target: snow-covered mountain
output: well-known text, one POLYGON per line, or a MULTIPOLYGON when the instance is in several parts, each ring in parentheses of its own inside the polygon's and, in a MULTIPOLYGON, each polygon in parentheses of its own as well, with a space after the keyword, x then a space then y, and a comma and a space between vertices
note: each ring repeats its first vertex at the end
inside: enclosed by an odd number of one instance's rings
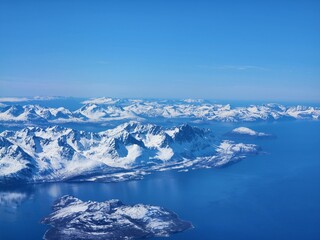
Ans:
POLYGON ((38 105, 28 105, 0 106, 0 122, 27 122, 36 124, 40 122, 58 123, 73 122, 94 122, 121 121, 151 119, 183 119, 187 118, 196 120, 213 121, 234 122, 268 120, 291 119, 311 119, 318 120, 320 115, 320 107, 298 106, 288 107, 277 104, 253 105, 246 107, 232 107, 228 104, 224 105, 211 103, 203 100, 194 100, 190 99, 182 100, 156 100, 124 99, 99 98, 88 100, 83 102, 83 106, 77 110, 71 111, 63 107, 57 108, 42 107, 38 105))
POLYGON ((12 106, 8 105, 0 109, 0 121, 7 122, 28 122, 36 124, 55 120, 64 122, 73 121, 78 121, 83 120, 84 116, 78 116, 74 114, 69 110, 62 107, 58 108, 52 108, 42 107, 38 105, 14 105, 12 106))
POLYGON ((82 131, 56 126, 44 128, 36 127, 27 127, 18 131, 5 131, 0 134, 0 182, 17 181, 32 182, 77 180, 100 181, 118 181, 142 176, 151 172, 172 169, 182 169, 221 166, 240 159, 251 153, 256 153, 259 149, 256 145, 236 143, 229 141, 217 142, 211 131, 191 126, 186 124, 170 128, 165 128, 151 124, 143 124, 136 122, 129 122, 109 130, 97 133, 82 131))
POLYGON ((32 177, 35 169, 36 161, 20 147, 18 145, 14 144, 5 138, 0 135, 0 175, 4 182, 6 181, 8 177, 17 181, 24 181, 32 177))
POLYGON ((141 204, 131 205, 125 205, 119 200, 115 199, 103 202, 88 201, 86 202, 72 196, 66 195, 57 200, 53 206, 53 212, 47 217, 42 220, 42 223, 52 226, 45 234, 44 239, 48 240, 55 239, 67 239, 100 240, 111 239, 115 240, 128 239, 142 239, 153 237, 166 237, 172 234, 192 228, 192 223, 182 220, 173 212, 158 206, 145 205, 141 204))

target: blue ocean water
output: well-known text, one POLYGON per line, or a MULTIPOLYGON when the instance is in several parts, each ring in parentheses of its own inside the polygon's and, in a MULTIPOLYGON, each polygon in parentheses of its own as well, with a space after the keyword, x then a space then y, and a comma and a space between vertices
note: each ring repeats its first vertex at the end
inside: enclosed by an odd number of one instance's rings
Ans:
MULTIPOLYGON (((181 218, 192 222, 195 228, 178 234, 172 235, 170 239, 188 240, 203 239, 320 239, 320 121, 283 121, 279 122, 242 123, 242 126, 250 127, 256 130, 274 134, 277 138, 253 140, 265 150, 265 154, 250 157, 242 161, 224 168, 197 170, 186 172, 167 171, 150 175, 139 181, 132 181, 116 183, 63 183, 41 184, 16 188, 0 188, 0 239, 41 239, 48 226, 40 224, 40 220, 51 212, 51 206, 54 200, 66 194, 71 194, 83 200, 92 200, 101 201, 116 198, 127 204, 143 203, 163 206, 176 212, 181 218)), ((218 136, 240 124, 229 124, 215 123, 210 126, 218 136)))

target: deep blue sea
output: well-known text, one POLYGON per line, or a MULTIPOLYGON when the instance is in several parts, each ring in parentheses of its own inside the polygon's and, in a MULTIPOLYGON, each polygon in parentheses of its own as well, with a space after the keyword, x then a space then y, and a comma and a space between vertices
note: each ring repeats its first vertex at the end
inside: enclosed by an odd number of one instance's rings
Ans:
POLYGON ((249 157, 242 161, 224 168, 196 170, 187 172, 170 171, 157 173, 147 176, 143 180, 114 183, 62 183, 42 184, 10 188, 0 188, 0 240, 19 239, 42 239, 48 226, 40 224, 41 219, 50 213, 53 201, 66 194, 71 194, 83 200, 90 200, 103 201, 116 198, 127 204, 145 203, 165 207, 177 213, 181 218, 192 222, 195 228, 173 235, 168 239, 191 240, 200 239, 225 240, 243 239, 250 240, 273 239, 296 239, 313 240, 320 239, 320 121, 281 121, 277 122, 268 122, 233 124, 214 123, 209 126, 218 137, 235 127, 244 126, 276 135, 276 138, 268 139, 246 140, 260 145, 265 152, 257 156, 249 157))

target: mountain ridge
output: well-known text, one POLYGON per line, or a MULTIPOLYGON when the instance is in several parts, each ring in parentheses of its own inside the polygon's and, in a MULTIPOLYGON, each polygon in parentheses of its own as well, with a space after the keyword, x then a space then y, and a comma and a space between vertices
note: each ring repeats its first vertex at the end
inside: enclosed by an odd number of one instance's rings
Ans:
POLYGON ((221 141, 216 138, 210 130, 191 126, 187 124, 167 128, 152 124, 144 124, 137 122, 128 122, 111 129, 97 133, 79 130, 58 126, 52 126, 44 128, 36 127, 29 127, 16 131, 5 131, 0 134, 0 152, 1 156, 0 165, 0 182, 4 179, 10 179, 15 180, 19 171, 28 169, 31 174, 24 177, 28 182, 66 181, 72 179, 86 179, 90 174, 90 181, 104 178, 113 181, 118 179, 121 174, 127 178, 141 177, 154 171, 210 167, 218 167, 241 159, 249 154, 259 152, 259 148, 253 144, 243 144, 225 140, 221 141))

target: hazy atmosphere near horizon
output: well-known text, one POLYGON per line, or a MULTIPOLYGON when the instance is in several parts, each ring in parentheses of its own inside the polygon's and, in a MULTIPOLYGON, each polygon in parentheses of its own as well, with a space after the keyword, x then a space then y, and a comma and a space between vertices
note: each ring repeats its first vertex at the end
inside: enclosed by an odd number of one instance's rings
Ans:
POLYGON ((0 0, 0 240, 226 240, 320 240, 320 0, 76 0, 0 0))
POLYGON ((109 1, 67 0, 63 1, 33 0, 0 0, 0 96, 60 96, 91 97, 104 96, 121 97, 198 98, 248 100, 320 101, 320 46, 320 2, 315 0, 305 0, 257 1, 253 0, 235 1, 109 1))

